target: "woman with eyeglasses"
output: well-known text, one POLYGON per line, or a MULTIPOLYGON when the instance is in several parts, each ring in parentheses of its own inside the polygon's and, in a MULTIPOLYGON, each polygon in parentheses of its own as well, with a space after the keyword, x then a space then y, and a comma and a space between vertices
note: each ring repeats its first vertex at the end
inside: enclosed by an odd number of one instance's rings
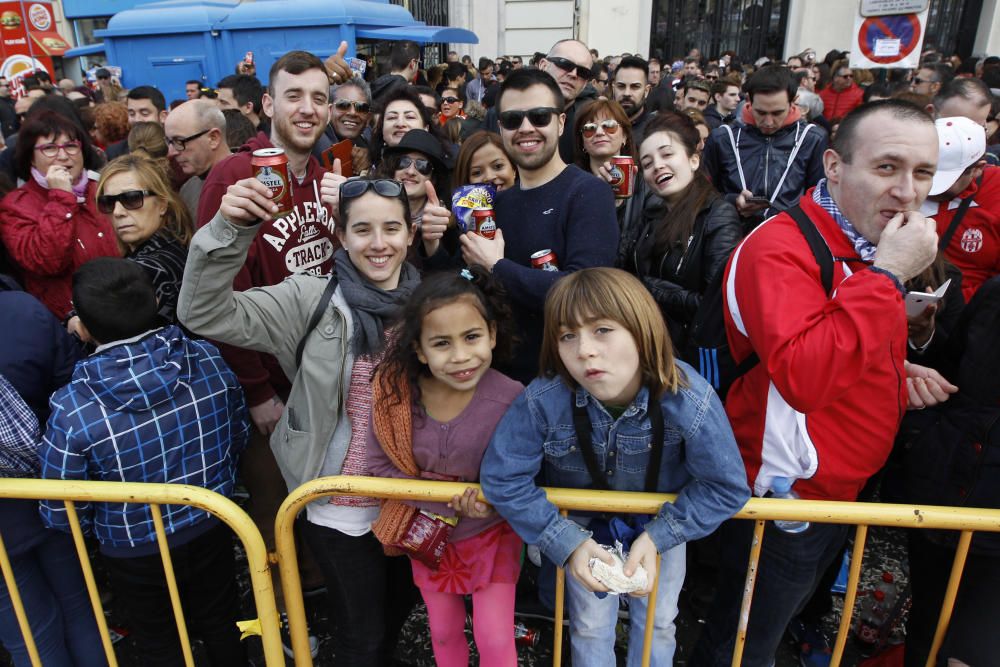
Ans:
POLYGON ((464 111, 465 101, 465 94, 461 87, 456 88, 446 88, 442 90, 440 97, 441 101, 440 106, 440 113, 438 119, 440 125, 445 126, 450 119, 454 118, 465 119, 466 115, 464 111))
MULTIPOLYGON (((618 155, 634 156, 635 147, 633 141, 631 122, 622 108, 617 102, 605 99, 598 99, 585 107, 578 113, 575 121, 574 134, 576 164, 582 169, 588 171, 604 181, 609 181, 612 167, 611 158, 618 155)), ((629 199, 616 199, 615 204, 620 227, 628 208, 629 199)), ((632 197, 641 200, 643 193, 637 190, 632 197)))
MULTIPOLYGON (((371 410, 371 376, 382 356, 392 322, 420 279, 415 268, 404 260, 417 231, 411 221, 406 190, 398 180, 353 178, 338 185, 336 230, 341 246, 334 255, 335 270, 332 278, 299 273, 275 285, 234 293, 232 281, 242 267, 261 222, 276 212, 268 188, 252 177, 230 185, 221 201, 220 213, 194 235, 177 308, 180 321, 194 332, 225 343, 274 355, 293 383, 285 408, 269 442, 289 490, 320 476, 343 475, 368 476, 366 441, 371 410)), ((417 597, 407 558, 388 558, 370 529, 379 512, 379 500, 353 496, 323 498, 307 506, 303 534, 324 575, 330 607, 328 616, 337 626, 332 645, 338 666, 389 664, 397 636, 417 597)))
POLYGON ((516 169, 504 148, 500 135, 491 132, 479 131, 470 136, 463 142, 457 158, 453 181, 457 185, 486 183, 494 185, 498 192, 512 188, 516 182, 517 174, 516 169))
POLYGON ((156 293, 159 317, 163 325, 176 323, 176 307, 187 254, 187 246, 194 232, 189 212, 179 197, 171 188, 169 180, 159 163, 140 150, 114 160, 103 169, 97 188, 97 208, 111 220, 125 257, 141 265, 150 276, 156 293))
POLYGON ((99 158, 82 127, 67 117, 51 111, 31 115, 20 130, 14 157, 15 172, 24 184, 7 195, 0 204, 0 237, 20 271, 25 290, 35 296, 61 320, 65 320, 71 311, 71 282, 74 271, 85 262, 96 257, 120 255, 114 231, 106 217, 98 212, 95 205, 96 175, 87 170, 99 168, 99 158))
POLYGON ((664 314, 673 342, 681 357, 698 368, 698 355, 687 350, 687 330, 698 315, 706 289, 720 281, 728 258, 743 237, 743 228, 737 210, 722 198, 699 169, 700 157, 697 152, 700 136, 693 120, 684 114, 661 111, 647 126, 646 135, 639 148, 639 166, 648 191, 641 214, 627 221, 620 244, 617 265, 638 277, 652 294, 664 314))

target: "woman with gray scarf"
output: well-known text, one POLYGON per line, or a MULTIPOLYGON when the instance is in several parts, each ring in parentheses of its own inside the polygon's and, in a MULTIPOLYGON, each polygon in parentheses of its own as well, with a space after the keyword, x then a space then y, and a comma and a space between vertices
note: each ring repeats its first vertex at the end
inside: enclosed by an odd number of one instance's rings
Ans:
MULTIPOLYGON (((217 215, 193 238, 178 307, 179 318, 191 331, 222 342, 275 355, 293 386, 285 410, 269 442, 290 491, 316 477, 334 475, 367 475, 366 440, 370 413, 372 372, 381 357, 390 323, 419 280, 417 271, 404 260, 415 235, 405 190, 398 181, 383 179, 351 179, 339 184, 336 198, 323 196, 324 203, 337 202, 336 231, 342 247, 336 252, 334 278, 298 274, 276 285, 237 293, 231 288, 261 221, 276 211, 268 189, 251 177, 229 187, 217 215)), ((377 499, 353 497, 322 498, 308 506, 303 534, 318 562, 326 582, 330 607, 328 618, 337 623, 333 646, 337 665, 381 665, 390 661, 398 632, 417 598, 407 558, 388 558, 369 529, 379 510, 377 499)))

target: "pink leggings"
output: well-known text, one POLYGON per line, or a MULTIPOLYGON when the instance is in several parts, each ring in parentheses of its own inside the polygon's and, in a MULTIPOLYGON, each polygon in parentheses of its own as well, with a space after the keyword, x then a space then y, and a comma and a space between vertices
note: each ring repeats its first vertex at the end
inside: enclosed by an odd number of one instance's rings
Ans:
MULTIPOLYGON (((515 584, 494 583, 473 594, 473 633, 479 654, 481 667, 517 667, 517 656, 513 632, 514 616, 515 584)), ((465 634, 466 610, 462 595, 420 589, 427 607, 434 656, 438 667, 469 667, 469 649, 465 634)))

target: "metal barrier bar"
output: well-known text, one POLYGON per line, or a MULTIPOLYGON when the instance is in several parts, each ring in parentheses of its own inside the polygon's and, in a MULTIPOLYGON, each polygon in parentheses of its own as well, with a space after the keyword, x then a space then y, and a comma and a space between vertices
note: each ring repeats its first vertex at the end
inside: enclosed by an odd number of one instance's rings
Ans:
POLYGON ((856 532, 855 541, 852 552, 848 580, 843 609, 833 652, 831 658, 831 667, 838 667, 842 659, 848 633, 853 616, 853 611, 856 599, 857 590, 859 583, 868 528, 864 525, 859 525, 856 532))
MULTIPOLYGON (((250 517, 231 500, 204 488, 185 485, 86 481, 23 479, 5 479, 0 488, 0 498, 16 498, 38 500, 67 500, 67 516, 72 518, 71 526, 77 546, 100 629, 105 636, 106 652, 110 645, 98 597, 95 601, 96 590, 72 501, 187 505, 207 511, 227 525, 242 542, 246 555, 262 641, 265 664, 269 667, 282 667, 285 663, 279 629, 279 621, 270 574, 268 556, 263 539, 250 517)), ((112 648, 109 661, 115 666, 112 648)))
MULTIPOLYGON (((282 504, 276 518, 275 538, 295 658, 296 667, 311 667, 302 591, 296 566, 294 539, 292 529, 295 518, 305 505, 317 498, 334 495, 353 495, 435 502, 446 502, 469 487, 477 488, 477 484, 386 478, 335 476, 312 480, 292 491, 282 504)), ((1000 510, 954 507, 897 505, 832 501, 788 500, 752 498, 733 518, 756 520, 755 543, 758 553, 765 520, 782 519, 847 525, 955 530, 966 531, 963 535, 967 550, 972 531, 1000 532, 1000 510)), ((622 492, 545 487, 546 497, 565 514, 570 511, 610 512, 636 514, 656 514, 664 502, 673 502, 677 495, 636 492, 622 492)), ((952 575, 955 590, 951 596, 952 605, 965 559, 961 540, 952 575)), ((561 624, 557 624, 554 663, 558 667, 561 654, 561 624)), ((851 565, 860 568, 863 543, 851 565)), ((942 619, 950 618, 951 605, 942 608, 942 619)), ((560 601, 561 581, 557 580, 557 605, 560 601)), ((944 630, 938 625, 942 638, 944 630)))
POLYGON ((641 667, 648 667, 650 661, 651 655, 653 635, 655 627, 655 609, 660 581, 660 577, 662 561, 662 555, 658 554, 656 561, 656 570, 653 574, 654 578, 654 583, 652 591, 648 596, 646 617, 645 621, 643 649, 641 667))
POLYGON ((0 569, 7 585, 8 594, 20 629, 25 641, 25 646, 33 667, 41 667, 42 663, 30 627, 23 605, 6 549, 2 537, 0 537, 0 569))
POLYGON ((74 502, 70 500, 64 501, 72 535, 91 603, 102 639, 103 648, 110 667, 117 667, 117 661, 114 650, 95 579, 74 502))
POLYGON ((158 504, 149 504, 155 528, 159 550, 163 566, 172 608, 178 632, 178 636, 185 662, 186 667, 194 667, 194 662, 180 598, 168 545, 167 538, 163 523, 161 510, 158 504))
POLYGON ((957 547, 952 569, 942 605, 938 623, 929 655, 925 667, 934 667, 936 658, 944 639, 951 616, 971 542, 972 536, 972 531, 966 530, 961 533, 957 547))
MULTIPOLYGON (((553 651, 553 667, 561 667, 563 630, 563 620, 565 612, 565 572, 563 568, 559 567, 556 571, 555 590, 554 630, 553 651)), ((563 518, 568 517, 568 511, 562 510, 560 513, 563 518)))

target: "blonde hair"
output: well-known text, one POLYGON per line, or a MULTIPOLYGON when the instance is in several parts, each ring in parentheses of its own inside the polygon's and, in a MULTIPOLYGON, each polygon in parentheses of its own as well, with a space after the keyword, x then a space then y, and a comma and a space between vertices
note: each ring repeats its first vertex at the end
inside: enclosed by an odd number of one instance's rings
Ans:
POLYGON ((637 346, 642 384, 648 388, 652 398, 660 398, 666 390, 675 393, 687 383, 676 363, 672 344, 659 307, 649 292, 636 277, 619 269, 607 268, 591 268, 575 272, 559 280, 549 292, 544 309, 544 329, 540 359, 540 371, 547 377, 560 376, 571 388, 577 384, 561 360, 558 349, 560 332, 565 328, 574 329, 597 319, 607 319, 619 323, 631 334, 637 346))
POLYGON ((187 247, 194 233, 193 222, 186 206, 172 188, 168 176, 158 161, 142 152, 124 155, 110 162, 102 169, 96 192, 97 196, 103 195, 108 180, 114 176, 124 173, 132 173, 143 187, 152 193, 152 196, 166 203, 167 209, 160 230, 187 247))

